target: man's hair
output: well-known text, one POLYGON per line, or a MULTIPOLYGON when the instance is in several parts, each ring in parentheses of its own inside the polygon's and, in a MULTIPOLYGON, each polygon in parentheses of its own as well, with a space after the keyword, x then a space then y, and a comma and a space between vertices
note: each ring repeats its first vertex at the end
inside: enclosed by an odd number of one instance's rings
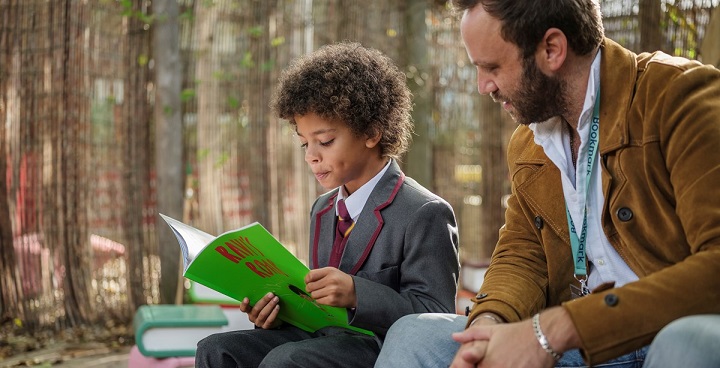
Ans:
POLYGON ((600 9, 597 0, 452 0, 453 6, 458 12, 463 12, 480 5, 492 16, 502 21, 501 37, 506 41, 516 44, 519 47, 524 59, 530 57, 536 50, 546 31, 550 28, 558 28, 564 33, 568 40, 569 46, 577 55, 587 55, 597 48, 602 42, 604 35, 604 31, 600 9))
POLYGON ((410 113, 412 109, 412 96, 407 86, 405 74, 395 65, 391 59, 377 50, 364 47, 358 43, 343 42, 324 46, 309 54, 297 58, 282 72, 270 106, 280 118, 286 119, 295 126, 295 117, 313 113, 325 119, 346 123, 356 136, 366 135, 371 137, 378 133, 382 136, 379 143, 382 156, 397 159, 407 150, 410 143, 413 126, 410 113))

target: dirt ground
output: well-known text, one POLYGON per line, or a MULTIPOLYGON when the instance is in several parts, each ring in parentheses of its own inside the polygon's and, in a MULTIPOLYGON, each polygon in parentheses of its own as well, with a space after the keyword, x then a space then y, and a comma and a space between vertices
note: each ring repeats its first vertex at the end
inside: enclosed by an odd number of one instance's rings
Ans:
POLYGON ((100 368, 128 368, 128 360, 130 347, 119 347, 111 349, 100 344, 96 343, 74 344, 65 344, 64 343, 53 347, 41 349, 36 351, 24 353, 4 359, 0 359, 0 368, 25 367, 100 368))
POLYGON ((68 329, 60 332, 42 331, 31 333, 10 323, 0 325, 0 368, 21 367, 91 367, 128 368, 129 351, 134 343, 133 331, 125 326, 107 326, 100 328, 82 328, 68 329))

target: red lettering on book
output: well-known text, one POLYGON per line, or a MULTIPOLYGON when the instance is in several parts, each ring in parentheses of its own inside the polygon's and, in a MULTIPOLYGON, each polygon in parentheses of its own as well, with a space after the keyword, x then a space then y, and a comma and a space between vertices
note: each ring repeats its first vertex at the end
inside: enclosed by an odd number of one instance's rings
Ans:
POLYGON ((274 262, 273 262, 269 259, 264 259, 266 260, 257 261, 255 262, 260 262, 264 265, 266 270, 268 270, 274 274, 281 274, 287 277, 290 277, 285 273, 280 269, 280 268, 276 266, 274 262))
POLYGON ((245 262, 246 266, 259 276, 263 278, 268 277, 275 275, 283 275, 289 278, 289 276, 277 267, 272 261, 268 259, 262 260, 255 260, 252 262, 245 262))
MULTIPOLYGON (((247 262, 245 263, 247 267, 259 276, 263 278, 271 276, 271 274, 266 274, 256 268, 256 265, 250 262, 247 262)), ((255 263, 259 262, 256 259, 255 263)))
POLYGON ((216 251, 231 261, 235 263, 239 263, 239 262, 242 258, 239 257, 235 255, 230 254, 228 250, 221 246, 219 246, 215 248, 216 251))
POLYGON ((227 242, 224 244, 228 247, 242 259, 243 259, 248 256, 253 255, 244 245, 240 244, 237 243, 239 243, 236 239, 232 239, 227 242))
POLYGON ((256 253, 254 254, 259 254, 259 255, 264 257, 264 254, 256 247, 251 243, 247 237, 243 238, 240 239, 245 241, 244 242, 244 243, 247 247, 252 248, 252 250, 256 253))

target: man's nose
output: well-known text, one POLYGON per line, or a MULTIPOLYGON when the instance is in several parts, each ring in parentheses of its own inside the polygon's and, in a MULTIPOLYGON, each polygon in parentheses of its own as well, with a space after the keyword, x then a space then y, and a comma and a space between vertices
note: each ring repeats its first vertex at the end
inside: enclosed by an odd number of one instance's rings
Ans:
POLYGON ((482 77, 479 73, 477 82, 478 84, 478 92, 483 95, 487 95, 498 90, 497 86, 492 79, 482 77))

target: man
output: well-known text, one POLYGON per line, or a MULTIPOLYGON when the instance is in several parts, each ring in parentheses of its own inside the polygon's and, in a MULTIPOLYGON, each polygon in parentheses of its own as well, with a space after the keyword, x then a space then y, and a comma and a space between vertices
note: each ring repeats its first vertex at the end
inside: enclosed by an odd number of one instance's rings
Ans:
MULTIPOLYGON (((720 179, 720 71, 710 66, 660 53, 635 55, 604 36, 599 7, 593 0, 456 0, 453 5, 462 12, 461 33, 471 62, 477 67, 478 92, 492 96, 520 124, 508 146, 508 163, 513 186, 504 224, 490 265, 469 317, 427 314, 402 317, 390 330, 375 367, 446 366, 458 367, 481 366, 533 367, 593 365, 609 361, 624 367, 641 366, 653 337, 667 324, 687 315, 720 326, 720 197, 716 193, 720 179)), ((719 351, 712 342, 697 347, 695 366, 709 366, 719 351)), ((672 338, 674 331, 699 331, 693 328, 678 328, 668 331, 679 352, 692 340, 672 338)))

